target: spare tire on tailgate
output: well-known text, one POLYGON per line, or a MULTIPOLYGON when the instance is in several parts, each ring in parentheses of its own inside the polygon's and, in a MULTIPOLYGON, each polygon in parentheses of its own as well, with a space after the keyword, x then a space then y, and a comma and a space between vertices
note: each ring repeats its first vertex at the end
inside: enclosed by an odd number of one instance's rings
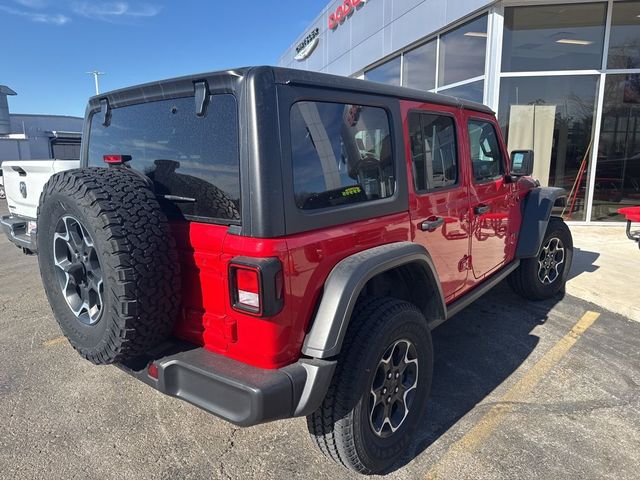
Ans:
POLYGON ((123 167, 113 168, 85 168, 62 172, 52 176, 44 187, 38 211, 37 244, 39 248, 38 260, 44 287, 55 317, 72 346, 85 358, 96 364, 119 362, 138 356, 165 340, 171 332, 180 307, 180 273, 175 245, 166 216, 161 210, 148 181, 138 174, 123 167))

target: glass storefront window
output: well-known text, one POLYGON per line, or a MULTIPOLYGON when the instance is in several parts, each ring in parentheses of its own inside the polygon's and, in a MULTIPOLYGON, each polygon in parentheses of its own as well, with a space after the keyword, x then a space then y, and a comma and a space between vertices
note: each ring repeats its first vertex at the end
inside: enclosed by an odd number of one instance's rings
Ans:
POLYGON ((571 193, 565 213, 570 220, 585 220, 586 188, 588 181, 588 170, 592 138, 593 121, 598 81, 598 76, 551 76, 547 77, 502 78, 500 87, 499 122, 506 136, 509 150, 524 149, 533 149, 535 154, 534 163, 534 175, 543 185, 563 187, 571 193))
POLYGON ((502 70, 506 72, 601 69, 607 7, 606 3, 550 5, 505 8, 502 61, 502 70))
POLYGON ((404 86, 427 91, 435 88, 436 57, 437 55, 437 41, 433 40, 404 54, 403 69, 403 82, 404 86))
POLYGON ((485 71, 485 64, 487 33, 487 15, 483 15, 445 34, 440 37, 440 49, 438 86, 444 86, 479 76, 484 75, 485 71))
POLYGON ((484 89, 484 80, 473 82, 455 87, 438 90, 438 93, 445 95, 452 96, 479 103, 483 103, 484 89))
POLYGON ((398 56, 372 69, 365 72, 364 77, 367 80, 399 86, 400 84, 400 67, 401 63, 400 56, 398 56))
POLYGON ((604 104, 602 118, 591 220, 597 221, 622 221, 623 217, 617 214, 617 208, 640 205, 640 75, 635 74, 624 75, 608 75, 605 84, 604 104))
POLYGON ((609 45, 608 68, 613 69, 640 68, 640 1, 630 1, 628 2, 617 2, 613 4, 612 20, 609 45))

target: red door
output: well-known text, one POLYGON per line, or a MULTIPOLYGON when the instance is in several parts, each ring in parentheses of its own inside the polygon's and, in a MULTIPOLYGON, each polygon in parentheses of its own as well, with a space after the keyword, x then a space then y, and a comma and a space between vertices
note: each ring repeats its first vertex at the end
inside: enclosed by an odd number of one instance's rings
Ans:
POLYGON ((478 117, 474 114, 469 114, 467 121, 467 147, 471 163, 470 202, 470 210, 472 230, 471 243, 471 261, 474 278, 479 279, 495 270, 509 260, 513 239, 510 230, 510 208, 515 204, 513 185, 506 176, 506 154, 494 119, 478 117))
POLYGON ((410 210, 414 242, 424 245, 432 257, 447 301, 452 300, 464 287, 468 276, 469 260, 469 237, 470 225, 467 177, 460 160, 461 144, 457 117, 459 110, 440 107, 431 111, 432 106, 410 103, 404 104, 408 144, 407 151, 410 185, 410 210))

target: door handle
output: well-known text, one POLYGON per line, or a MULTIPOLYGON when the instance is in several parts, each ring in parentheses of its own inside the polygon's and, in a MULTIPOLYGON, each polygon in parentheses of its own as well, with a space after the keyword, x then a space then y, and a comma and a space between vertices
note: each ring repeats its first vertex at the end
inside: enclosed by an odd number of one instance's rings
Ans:
POLYGON ((474 208, 474 213, 478 215, 481 215, 489 212, 491 209, 490 205, 486 205, 483 204, 479 205, 474 208))
POLYGON ((444 224, 444 218, 440 217, 430 220, 425 220, 418 225, 418 228, 422 231, 432 231, 436 229, 444 224))

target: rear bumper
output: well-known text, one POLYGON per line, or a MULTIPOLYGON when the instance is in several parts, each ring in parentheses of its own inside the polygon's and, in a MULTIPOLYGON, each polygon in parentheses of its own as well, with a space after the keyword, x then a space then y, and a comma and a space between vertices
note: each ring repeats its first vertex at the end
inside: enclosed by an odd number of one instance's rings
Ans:
POLYGON ((152 353, 152 357, 138 360, 133 364, 120 364, 120 368, 163 393, 186 401, 239 426, 250 426, 274 420, 307 415, 317 409, 325 396, 335 368, 335 361, 304 359, 281 369, 267 370, 247 365, 201 348, 185 347, 183 343, 163 346, 160 350, 152 353), (148 368, 151 363, 157 367, 157 379, 150 377, 148 368))
POLYGON ((19 247, 28 250, 33 253, 37 252, 36 239, 36 232, 28 232, 28 224, 30 220, 23 218, 10 215, 11 216, 4 216, 0 218, 0 225, 10 241, 19 247))

